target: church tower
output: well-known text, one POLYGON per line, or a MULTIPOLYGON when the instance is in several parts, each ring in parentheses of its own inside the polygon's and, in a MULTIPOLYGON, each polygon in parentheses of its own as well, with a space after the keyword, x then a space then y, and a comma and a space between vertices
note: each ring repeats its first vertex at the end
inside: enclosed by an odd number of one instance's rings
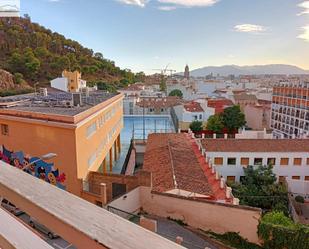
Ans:
POLYGON ((189 80, 190 76, 189 66, 187 65, 186 64, 184 75, 185 78, 189 80))

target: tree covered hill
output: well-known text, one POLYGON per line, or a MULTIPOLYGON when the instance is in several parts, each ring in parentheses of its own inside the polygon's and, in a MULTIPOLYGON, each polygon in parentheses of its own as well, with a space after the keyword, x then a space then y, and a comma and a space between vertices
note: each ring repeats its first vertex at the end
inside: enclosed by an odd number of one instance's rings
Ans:
POLYGON ((96 53, 92 50, 84 47, 77 42, 66 38, 62 35, 52 31, 38 24, 31 22, 29 15, 22 18, 0 18, 0 68, 7 70, 16 76, 21 77, 31 85, 38 82, 42 85, 47 84, 52 79, 60 76, 63 69, 72 70, 80 70, 83 75, 82 77, 90 83, 99 82, 106 84, 109 83, 115 88, 140 80, 144 73, 134 74, 128 69, 123 70, 116 66, 114 62, 103 57, 102 53, 96 53))

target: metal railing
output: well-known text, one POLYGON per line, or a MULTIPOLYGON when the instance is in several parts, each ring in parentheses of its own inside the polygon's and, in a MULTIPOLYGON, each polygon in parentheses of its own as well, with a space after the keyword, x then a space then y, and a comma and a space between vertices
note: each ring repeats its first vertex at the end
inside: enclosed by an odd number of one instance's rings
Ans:
POLYGON ((107 209, 108 211, 117 215, 132 222, 136 224, 139 224, 140 222, 140 216, 136 214, 130 213, 125 211, 111 206, 107 206, 107 209))

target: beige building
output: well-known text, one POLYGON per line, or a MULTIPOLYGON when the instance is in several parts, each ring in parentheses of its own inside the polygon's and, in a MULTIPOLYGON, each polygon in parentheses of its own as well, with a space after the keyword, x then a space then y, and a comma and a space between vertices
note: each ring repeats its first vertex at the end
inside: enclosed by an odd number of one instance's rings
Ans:
POLYGON ((253 104, 245 105, 243 109, 243 111, 245 115, 246 122, 248 127, 254 130, 263 130, 264 128, 268 130, 270 129, 271 111, 271 103, 267 104, 253 104))

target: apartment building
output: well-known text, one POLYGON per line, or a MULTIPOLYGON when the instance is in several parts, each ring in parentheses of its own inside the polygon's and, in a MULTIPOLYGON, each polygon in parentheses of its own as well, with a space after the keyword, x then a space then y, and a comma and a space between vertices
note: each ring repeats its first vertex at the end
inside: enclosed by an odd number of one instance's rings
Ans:
POLYGON ((271 128, 273 129, 273 133, 274 137, 279 138, 299 138, 308 137, 309 133, 309 83, 281 83, 274 86, 273 91, 272 103, 271 118, 271 128))
POLYGON ((249 165, 259 166, 260 165, 273 165, 273 171, 277 176, 279 181, 281 181, 285 178, 289 179, 309 181, 309 139, 204 139, 200 142, 206 153, 206 157, 208 157, 216 167, 220 174, 229 181, 240 181, 244 175, 244 171, 243 169, 249 165))
POLYGON ((60 182, 62 187, 68 191, 79 196, 81 195, 82 181, 86 181, 90 171, 112 171, 113 163, 118 157, 120 150, 120 132, 123 126, 123 118, 122 94, 111 94, 99 91, 89 93, 89 97, 80 97, 78 104, 74 103, 72 94, 49 88, 47 96, 25 95, 2 98, 0 104, 0 159, 22 169, 28 164, 33 164, 28 173, 32 174, 48 182, 54 182, 57 186, 60 182), (46 161, 43 155, 54 153, 55 157, 46 161))
POLYGON ((203 126, 206 126, 208 119, 210 116, 215 114, 215 108, 209 107, 207 105, 207 100, 203 99, 198 99, 200 100, 191 101, 183 103, 174 107, 173 108, 175 115, 177 118, 178 128, 182 130, 188 130, 188 129, 193 121, 201 121, 203 124, 203 126))

